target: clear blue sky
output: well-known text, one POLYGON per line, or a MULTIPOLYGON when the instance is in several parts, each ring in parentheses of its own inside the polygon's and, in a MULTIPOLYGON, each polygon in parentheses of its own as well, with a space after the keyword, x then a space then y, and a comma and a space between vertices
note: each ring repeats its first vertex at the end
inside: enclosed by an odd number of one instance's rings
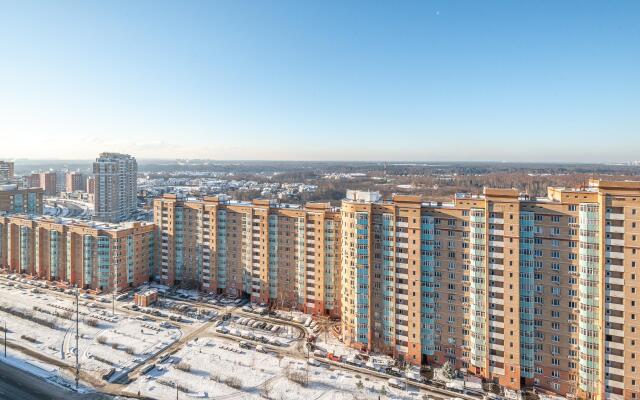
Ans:
POLYGON ((0 3, 0 158, 93 158, 99 151, 126 151, 140 158, 194 157, 220 159, 355 160, 440 160, 619 161, 640 159, 640 1, 417 1, 212 1, 13 1, 0 3))

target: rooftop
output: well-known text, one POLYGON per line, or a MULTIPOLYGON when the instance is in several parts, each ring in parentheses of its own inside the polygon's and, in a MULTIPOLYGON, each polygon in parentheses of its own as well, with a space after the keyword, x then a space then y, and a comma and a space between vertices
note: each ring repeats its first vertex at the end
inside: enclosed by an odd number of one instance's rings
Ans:
POLYGON ((115 231, 137 227, 142 227, 152 225, 152 222, 140 221, 127 221, 119 223, 109 223, 97 221, 91 221, 69 218, 65 218, 28 214, 5 214, 3 215, 10 218, 18 218, 32 221, 52 223, 68 226, 77 226, 108 231, 115 231))

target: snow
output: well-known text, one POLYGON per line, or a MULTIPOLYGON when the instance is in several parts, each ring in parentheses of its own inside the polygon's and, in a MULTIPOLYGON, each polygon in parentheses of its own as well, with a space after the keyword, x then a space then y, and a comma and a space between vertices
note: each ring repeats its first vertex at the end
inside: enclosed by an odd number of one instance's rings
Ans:
MULTIPOLYGON (((96 377, 100 377, 104 371, 114 367, 118 370, 125 370, 141 363, 180 338, 183 333, 177 329, 165 329, 156 323, 140 321, 125 315, 112 316, 110 310, 104 309, 102 305, 81 300, 79 309, 80 317, 79 336, 78 340, 81 369, 86 372, 94 372, 96 377), (97 321, 97 326, 92 326, 86 321, 97 321), (98 343, 99 337, 104 339, 105 343, 98 343)), ((46 291, 39 289, 39 294, 25 288, 20 289, 0 281, 0 305, 53 321, 57 327, 52 328, 5 311, 0 310, 0 320, 6 323, 8 341, 49 358, 59 360, 67 365, 74 366, 76 350, 75 335, 76 326, 74 297, 46 291)), ((21 353, 16 353, 18 357, 24 359, 21 353)))
POLYGON ((566 398, 558 395, 546 394, 538 393, 539 400, 566 400, 566 398))
MULTIPOLYGON (((121 376, 137 366, 146 366, 151 357, 165 352, 168 347, 197 330, 198 337, 173 348, 170 357, 142 376, 132 373, 133 380, 123 390, 157 399, 175 399, 176 385, 183 393, 179 398, 214 398, 253 399, 267 398, 289 400, 376 398, 415 399, 421 395, 415 387, 404 390, 390 387, 387 380, 318 362, 311 365, 304 356, 304 339, 300 338, 298 330, 277 319, 269 319, 251 314, 236 315, 222 323, 211 324, 202 330, 204 322, 193 320, 175 327, 167 327, 164 323, 139 320, 142 314, 122 309, 127 302, 118 302, 116 316, 111 315, 111 304, 103 304, 98 300, 80 299, 79 358, 81 370, 97 380, 101 380, 104 373, 114 368, 116 372, 111 379, 121 376), (277 340, 283 345, 263 345, 253 338, 249 349, 241 349, 238 344, 241 338, 215 333, 221 325, 234 333, 264 336, 267 342, 277 340), (281 328, 277 332, 240 325, 239 320, 259 318, 281 328), (309 385, 303 386, 293 380, 308 377, 309 385), (231 379, 239 379, 241 387, 234 387, 231 379), (263 351, 255 350, 259 343, 263 351)), ((36 293, 24 282, 20 283, 21 288, 15 288, 16 282, 0 279, 0 302, 7 311, 0 311, 0 321, 6 321, 9 341, 33 352, 31 356, 13 351, 8 362, 14 362, 50 381, 54 380, 67 387, 73 379, 71 370, 45 364, 57 360, 71 367, 75 365, 76 353, 74 296, 41 289, 36 293), (52 328, 11 313, 6 307, 42 318, 55 319, 56 328, 52 328), (28 335, 31 340, 27 340, 21 335, 28 335)), ((316 322, 326 330, 320 332, 316 341, 318 347, 338 355, 353 357, 359 352, 341 343, 329 326, 316 322)), ((291 317, 299 323, 303 323, 310 317, 300 312, 280 313, 291 317)), ((381 365, 392 361, 390 357, 373 355, 370 359, 381 365)), ((185 304, 199 308, 203 307, 192 303, 171 301, 177 305, 185 304)))
POLYGON ((458 378, 450 379, 445 376, 443 372, 443 368, 434 368, 433 371, 434 372, 433 379, 435 381, 439 381, 445 383, 446 388, 459 391, 467 390, 468 391, 472 391, 483 392, 482 384, 482 380, 474 376, 467 376, 463 379, 464 378, 458 378))
POLYGON ((361 376, 356 373, 339 369, 308 365, 306 360, 267 352, 263 353, 253 350, 240 349, 236 342, 218 337, 212 337, 190 342, 164 363, 160 364, 143 378, 131 383, 127 389, 132 392, 140 391, 144 395, 159 399, 175 399, 175 384, 187 390, 189 397, 207 395, 215 398, 256 399, 265 398, 289 400, 328 399, 351 400, 358 395, 365 398, 376 398, 384 391, 398 399, 406 399, 415 398, 417 391, 403 391, 388 387, 385 379, 361 376), (308 376, 309 383, 305 388, 287 378, 287 371, 297 372, 304 376, 308 376), (241 388, 234 388, 225 383, 230 378, 238 378, 241 384, 241 388), (187 372, 177 369, 180 363, 191 365, 191 370, 187 372), (358 382, 362 382, 362 387, 358 387, 358 382))

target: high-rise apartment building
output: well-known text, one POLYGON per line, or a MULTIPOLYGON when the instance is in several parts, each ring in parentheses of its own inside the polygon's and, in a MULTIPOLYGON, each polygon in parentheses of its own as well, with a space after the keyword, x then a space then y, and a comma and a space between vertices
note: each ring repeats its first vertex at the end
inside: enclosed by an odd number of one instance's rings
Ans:
POLYGON ((58 181, 58 177, 56 172, 43 172, 39 174, 39 186, 44 190, 44 194, 48 196, 56 196, 59 192, 58 181))
POLYGON ((344 341, 358 347, 386 352, 416 364, 432 361, 440 364, 448 360, 457 366, 512 389, 533 385, 559 393, 585 398, 631 399, 640 396, 638 351, 639 337, 638 251, 640 247, 640 183, 594 181, 585 189, 550 189, 547 199, 530 198, 510 189, 486 189, 483 196, 458 195, 451 204, 425 203, 413 196, 395 196, 391 202, 380 201, 376 194, 352 192, 342 204, 342 326, 344 341))
POLYGON ((31 173, 31 174, 25 177, 25 183, 26 187, 31 188, 40 188, 40 173, 31 173))
POLYGON ((87 289, 102 291, 111 291, 116 283, 118 290, 138 286, 148 281, 154 263, 154 225, 150 223, 132 222, 115 225, 84 223, 56 218, 11 215, 0 217, 0 265, 8 267, 10 271, 35 276, 52 281, 61 281, 87 289))
POLYGON ((340 232, 339 213, 324 203, 310 203, 303 207, 276 203, 268 200, 255 200, 251 203, 230 201, 225 197, 206 197, 202 200, 183 201, 172 194, 154 201, 154 219, 157 226, 159 250, 156 271, 156 279, 169 285, 180 283, 210 291, 222 292, 235 295, 248 294, 253 301, 301 309, 309 313, 339 316, 339 260, 340 232))
POLYGON ((14 179, 14 162, 10 161, 1 161, 0 159, 0 183, 10 181, 14 179))
POLYGON ((86 178, 86 189, 87 193, 92 194, 96 193, 95 192, 95 178, 91 176, 86 178))
POLYGON ((43 190, 39 188, 18 188, 17 184, 0 184, 0 212, 9 213, 42 214, 43 212, 43 190))
MULTIPOLYGON (((285 308, 294 307, 313 314, 341 316, 341 337, 346 344, 366 350, 389 354, 413 364, 442 364, 447 361, 476 375, 515 390, 531 386, 577 399, 640 399, 640 284, 640 182, 591 181, 583 188, 549 188, 546 198, 533 198, 512 189, 485 189, 482 195, 459 194, 449 203, 426 202, 419 196, 397 195, 386 201, 376 192, 348 191, 340 210, 323 203, 310 203, 303 207, 264 200, 237 202, 222 196, 186 200, 170 194, 154 201, 154 237, 138 247, 155 251, 155 260, 143 260, 154 281, 249 297, 254 301, 285 308)), ((0 243, 14 243, 0 248, 2 264, 33 272, 30 261, 51 252, 54 245, 34 246, 47 241, 47 233, 31 234, 29 221, 0 229, 0 243)), ((86 245, 91 249, 100 231, 74 228, 76 244, 64 253, 96 265, 96 257, 81 257, 86 245)))
POLYGON ((93 164, 93 170, 95 181, 94 212, 94 219, 99 221, 114 222, 123 221, 129 217, 136 211, 137 205, 137 164, 136 159, 128 155, 116 153, 101 153, 93 164))
POLYGON ((75 171, 71 172, 67 172, 65 178, 66 182, 65 187, 66 192, 86 191, 86 181, 85 177, 82 173, 75 171))

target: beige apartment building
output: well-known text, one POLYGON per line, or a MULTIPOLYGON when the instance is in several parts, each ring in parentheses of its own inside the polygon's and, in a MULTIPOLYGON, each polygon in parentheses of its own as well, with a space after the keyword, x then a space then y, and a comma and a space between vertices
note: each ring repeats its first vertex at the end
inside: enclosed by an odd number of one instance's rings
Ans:
POLYGON ((369 350, 387 352, 415 364, 451 361, 457 366, 512 389, 534 386, 577 398, 636 399, 640 394, 638 318, 638 271, 640 240, 640 182, 591 181, 588 187, 577 189, 550 188, 547 198, 531 198, 510 189, 487 189, 479 196, 460 194, 450 204, 428 203, 411 196, 396 196, 390 201, 382 201, 376 193, 350 192, 342 205, 342 323, 344 340, 352 345, 369 350))
POLYGON ((138 286, 148 281, 153 268, 154 256, 154 225, 150 223, 133 222, 114 225, 78 222, 64 219, 23 215, 0 215, 0 265, 12 272, 25 274, 52 281, 64 282, 69 285, 77 285, 81 288, 102 291, 110 291, 116 286, 120 290, 138 286))
POLYGON ((485 189, 482 195, 458 194, 449 203, 428 202, 418 196, 396 195, 386 201, 376 192, 348 191, 339 210, 324 203, 308 203, 304 207, 265 200, 238 202, 222 196, 187 199, 168 194, 154 201, 154 224, 115 226, 80 225, 20 216, 0 218, 0 261, 14 270, 97 288, 106 288, 117 270, 120 287, 134 286, 151 278, 165 284, 248 297, 281 308, 297 308, 313 314, 341 317, 341 337, 346 344, 368 351, 385 353, 413 364, 442 364, 448 361, 476 375, 515 390, 534 387, 578 399, 638 399, 640 395, 639 332, 640 182, 592 181, 580 188, 549 188, 547 197, 535 198, 511 189, 485 189), (100 248, 120 253, 112 255, 94 253, 100 248), (122 264, 132 253, 134 264, 122 264))
POLYGON ((182 200, 171 194, 154 201, 154 217, 158 233, 157 241, 159 250, 156 265, 156 279, 169 285, 179 284, 204 290, 237 295, 249 295, 253 301, 285 308, 296 308, 315 315, 339 315, 340 228, 339 213, 325 203, 311 203, 303 207, 278 203, 268 200, 255 200, 251 202, 230 201, 226 196, 206 197, 201 200, 182 200))
POLYGON ((130 217, 137 209, 137 162, 135 158, 125 154, 104 152, 100 154, 93 164, 94 181, 93 185, 94 195, 94 217, 95 221, 114 222, 123 221, 130 217))

